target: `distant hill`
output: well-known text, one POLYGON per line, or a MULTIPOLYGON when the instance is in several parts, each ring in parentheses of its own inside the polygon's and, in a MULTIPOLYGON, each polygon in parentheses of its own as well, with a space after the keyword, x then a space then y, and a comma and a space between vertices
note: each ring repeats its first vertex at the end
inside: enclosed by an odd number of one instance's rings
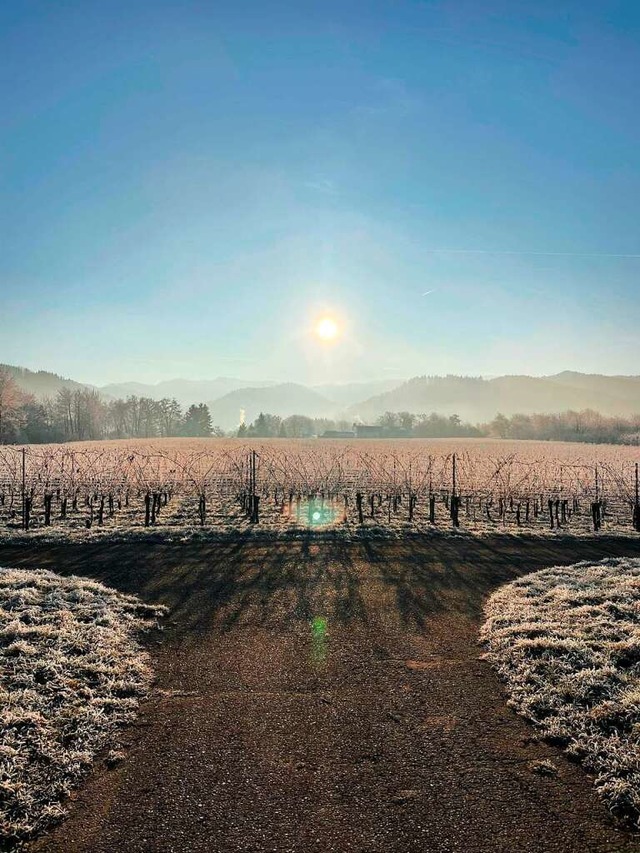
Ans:
POLYGON ((203 402, 209 399, 214 399, 235 390, 247 387, 265 387, 275 383, 255 381, 247 381, 229 377, 218 377, 211 380, 201 380, 177 379, 167 380, 154 384, 149 384, 134 382, 115 383, 103 386, 98 390, 106 396, 117 398, 125 398, 132 395, 148 397, 155 400, 159 400, 163 398, 175 398, 184 406, 197 402, 203 402))
POLYGON ((56 374, 45 371, 32 371, 22 367, 4 364, 0 364, 0 371, 6 371, 13 379, 21 390, 33 395, 39 400, 49 397, 54 397, 61 388, 78 389, 89 387, 73 380, 62 377, 56 374))
POLYGON ((366 421, 373 420, 385 411, 407 411, 418 413, 458 414, 462 419, 474 422, 491 420, 499 411, 508 416, 517 413, 529 414, 538 412, 551 413, 574 409, 594 409, 608 415, 629 415, 640 413, 640 376, 607 376, 564 372, 553 376, 537 377, 513 375, 486 379, 471 377, 417 377, 388 392, 374 396, 348 409, 348 415, 366 421))
MULTIPOLYGON (((179 378, 152 384, 133 382, 112 383, 99 388, 100 392, 107 397, 126 397, 132 395, 149 397, 158 400, 164 397, 175 398, 183 405, 208 400, 214 400, 238 390, 279 387, 283 384, 272 381, 244 380, 231 377, 218 377, 211 380, 192 380, 179 378)), ((330 401, 340 408, 345 408, 369 397, 391 390, 401 384, 401 380, 376 380, 367 382, 305 386, 293 383, 292 387, 306 387, 330 401)))
MULTIPOLYGON (((253 421, 261 411, 286 417, 292 414, 372 422, 385 411, 409 411, 417 414, 435 412, 445 415, 455 414, 473 423, 490 421, 499 411, 508 416, 515 414, 550 413, 591 408, 609 416, 628 416, 640 413, 640 376, 609 376, 565 371, 551 376, 504 375, 490 378, 450 376, 417 376, 405 382, 387 379, 366 382, 324 384, 311 387, 300 384, 242 380, 231 377, 219 377, 209 380, 172 379, 153 384, 132 382, 114 383, 96 389, 107 399, 134 395, 154 398, 175 397, 184 406, 197 402, 207 402, 211 409, 214 423, 228 430, 238 426, 240 409, 244 409, 247 423, 253 421)), ((0 365, 0 369, 6 369, 21 388, 39 398, 54 397, 60 388, 94 388, 46 371, 33 371, 13 365, 0 365)))
POLYGON ((262 412, 286 417, 293 414, 301 414, 311 417, 333 417, 339 407, 330 400, 308 387, 294 383, 284 383, 268 387, 240 389, 208 402, 213 422, 226 430, 234 429, 239 425, 240 410, 244 408, 246 424, 250 423, 262 412))
POLYGON ((335 403, 341 407, 348 407, 374 396, 393 390, 403 383, 402 379, 377 380, 366 382, 359 382, 340 384, 326 384, 311 386, 313 390, 335 403))
POLYGON ((636 414, 640 409, 640 376, 628 375, 608 376, 596 374, 585 374, 569 371, 565 371, 549 378, 558 386, 569 387, 586 391, 591 394, 599 394, 605 405, 611 409, 613 414, 620 414, 625 413, 612 410, 623 403, 630 406, 629 413, 636 414))

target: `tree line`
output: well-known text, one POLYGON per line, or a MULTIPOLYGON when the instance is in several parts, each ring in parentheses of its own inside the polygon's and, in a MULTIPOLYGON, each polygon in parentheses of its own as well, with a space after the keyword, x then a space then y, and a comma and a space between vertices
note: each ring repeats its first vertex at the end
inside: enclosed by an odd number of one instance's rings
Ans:
POLYGON ((224 435, 213 423, 207 404, 193 404, 184 411, 177 400, 168 398, 159 400, 132 395, 124 399, 104 400, 96 390, 60 388, 55 397, 39 401, 32 395, 24 392, 8 374, 0 371, 0 443, 42 443, 125 438, 145 438, 178 436, 197 437, 224 435))
MULTIPOLYGON (((351 421, 343 419, 313 418, 301 415, 292 415, 285 418, 269 413, 262 413, 250 424, 241 424, 237 432, 238 437, 257 438, 308 438, 322 435, 329 431, 349 432, 354 430, 355 424, 351 421)), ((427 415, 417 415, 407 412, 386 412, 376 420, 376 425, 381 427, 388 435, 401 437, 403 434, 411 437, 477 437, 483 434, 478 427, 463 423, 457 415, 445 416, 434 413, 427 415)))
MULTIPOLYGON (((393 437, 428 438, 479 437, 620 444, 640 444, 640 415, 628 417, 607 417, 591 409, 579 411, 570 410, 556 414, 515 414, 509 417, 499 413, 492 421, 476 425, 462 421, 458 415, 443 415, 435 413, 417 415, 409 412, 386 412, 378 417, 375 423, 384 430, 385 435, 393 437)), ((351 431, 356 426, 348 421, 294 415, 284 418, 268 413, 261 413, 251 424, 241 424, 236 436, 250 438, 308 438, 322 435, 326 430, 351 431)))
POLYGON ((514 414, 511 418, 499 413, 490 423, 481 426, 483 434, 498 438, 515 439, 548 440, 595 443, 627 444, 640 445, 640 415, 625 417, 605 416, 594 410, 587 409, 580 411, 568 411, 556 414, 514 414))
POLYGON ((427 415, 414 415, 408 412, 387 412, 378 418, 377 424, 391 431, 400 429, 405 431, 412 437, 428 438, 445 437, 489 437, 507 439, 547 440, 594 443, 627 444, 640 444, 640 415, 628 417, 609 417, 590 409, 578 411, 570 410, 555 414, 515 414, 509 417, 499 413, 491 422, 475 425, 463 422, 457 415, 445 416, 434 413, 427 415))
MULTIPOLYGON (((40 401, 22 390, 8 373, 0 370, 0 444, 21 443, 41 443, 109 439, 173 437, 221 437, 226 434, 214 424, 207 404, 195 403, 184 409, 174 397, 158 400, 132 395, 124 399, 104 400, 96 390, 61 388, 54 397, 40 401)), ((420 438, 480 437, 622 444, 640 444, 640 415, 628 417, 607 417, 593 410, 570 411, 557 414, 515 414, 509 417, 499 413, 491 422, 475 425, 461 420, 458 415, 416 414, 407 411, 383 413, 376 422, 387 435, 420 438)), ((261 413, 252 423, 244 424, 229 434, 247 438, 308 438, 322 435, 327 431, 350 431, 355 427, 351 421, 293 415, 283 418, 271 413, 261 413)))
POLYGON ((345 420, 335 420, 327 418, 314 418, 303 415, 292 415, 284 418, 270 413, 262 413, 250 424, 241 424, 235 435, 241 438, 308 438, 321 435, 326 431, 335 429, 347 431, 352 429, 352 422, 345 420))

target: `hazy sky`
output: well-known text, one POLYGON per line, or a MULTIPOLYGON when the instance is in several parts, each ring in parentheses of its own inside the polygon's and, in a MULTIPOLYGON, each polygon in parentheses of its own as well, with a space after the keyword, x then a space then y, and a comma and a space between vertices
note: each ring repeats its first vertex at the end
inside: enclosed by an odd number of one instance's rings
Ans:
POLYGON ((0 361, 51 370, 89 382, 232 376, 326 382, 432 373, 553 373, 564 369, 638 374, 640 350, 640 3, 601 0, 401 2, 267 2, 110 2, 10 2, 0 5, 0 361), (318 311, 333 311, 344 327, 344 339, 329 350, 314 343, 307 331, 318 311))

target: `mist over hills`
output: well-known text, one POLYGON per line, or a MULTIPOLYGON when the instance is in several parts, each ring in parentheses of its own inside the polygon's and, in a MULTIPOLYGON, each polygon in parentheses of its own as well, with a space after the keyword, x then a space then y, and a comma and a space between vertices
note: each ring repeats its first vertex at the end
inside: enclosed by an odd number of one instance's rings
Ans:
POLYGON ((554 413, 569 410, 594 409, 606 415, 631 415, 640 412, 640 376, 607 376, 566 371, 552 376, 538 377, 507 375, 489 379, 453 376, 439 377, 416 377, 385 393, 373 397, 349 408, 348 414, 366 421, 375 418, 384 411, 408 411, 416 413, 427 413, 433 411, 446 415, 457 414, 464 420, 475 422, 490 420, 499 412, 508 416, 513 414, 554 413))
MULTIPOLYGON (((110 398, 125 398, 131 395, 142 396, 157 400, 164 398, 176 398, 181 405, 186 406, 196 401, 204 401, 211 405, 220 401, 224 421, 229 419, 226 415, 228 406, 235 406, 232 425, 237 425, 239 408, 245 408, 248 416, 258 406, 257 415, 265 404, 280 406, 290 414, 300 414, 299 406, 304 405, 310 406, 302 413, 312 415, 318 407, 319 400, 305 392, 311 391, 323 401, 323 409, 317 416, 322 416, 334 411, 336 405, 343 408, 370 397, 391 390, 399 385, 402 380, 385 380, 339 384, 326 384, 314 386, 307 386, 297 383, 281 383, 274 381, 244 380, 232 377, 217 377, 211 380, 171 379, 154 384, 133 382, 112 383, 98 388, 101 394, 110 398), (239 403, 235 392, 246 390, 245 404, 239 403), (262 393, 264 389, 274 389, 271 395, 262 393)), ((282 411, 268 410, 284 416, 282 411)))
POLYGON ((54 397, 58 391, 64 388, 72 390, 93 387, 43 370, 33 371, 23 367, 0 363, 0 372, 8 374, 22 390, 40 399, 47 397, 54 397))
POLYGON ((273 384, 267 387, 248 387, 233 391, 220 398, 207 401, 216 423, 226 430, 232 429, 238 426, 240 409, 244 410, 246 423, 251 423, 262 411, 285 417, 296 414, 301 414, 315 418, 338 418, 344 415, 349 407, 377 392, 381 393, 394 389, 400 381, 382 380, 365 383, 328 384, 310 387, 296 383, 273 384))
POLYGON ((342 384, 325 384, 312 386, 315 391, 334 403, 346 407, 350 406, 359 401, 366 400, 375 395, 379 395, 397 388, 404 380, 394 379, 378 380, 367 382, 358 382, 342 384))
POLYGON ((201 402, 216 399, 236 390, 244 388, 260 388, 278 384, 274 382, 254 381, 247 381, 231 377, 218 377, 211 380, 192 380, 180 378, 162 381, 155 384, 132 382, 114 383, 103 386, 98 389, 102 395, 118 398, 125 398, 131 395, 148 397, 155 400, 166 398, 176 398, 181 405, 186 406, 196 401, 201 402))
POLYGON ((236 428, 240 420, 240 412, 242 408, 247 423, 253 422, 262 411, 279 415, 284 418, 294 414, 303 414, 309 417, 333 417, 338 407, 328 399, 310 388, 294 383, 286 383, 263 388, 244 388, 229 393, 220 398, 208 402, 214 421, 226 430, 236 428))
POLYGON ((449 376, 419 376, 405 381, 384 379, 367 382, 325 384, 313 386, 287 382, 241 380, 233 377, 219 377, 209 380, 172 379, 154 384, 131 382, 115 383, 100 387, 88 385, 44 371, 33 371, 16 366, 0 365, 0 369, 6 370, 21 388, 39 398, 54 397, 61 388, 96 390, 107 399, 137 395, 154 399, 175 398, 184 406, 197 402, 206 402, 211 411, 213 422, 226 430, 237 428, 242 409, 248 424, 262 411, 286 417, 292 414, 372 422, 386 411, 407 411, 417 414, 435 412, 444 415, 458 414, 464 421, 475 423, 489 421, 499 412, 509 416, 515 414, 556 413, 568 410, 593 409, 609 416, 627 416, 640 413, 640 376, 610 376, 566 371, 550 376, 505 375, 491 378, 449 376))

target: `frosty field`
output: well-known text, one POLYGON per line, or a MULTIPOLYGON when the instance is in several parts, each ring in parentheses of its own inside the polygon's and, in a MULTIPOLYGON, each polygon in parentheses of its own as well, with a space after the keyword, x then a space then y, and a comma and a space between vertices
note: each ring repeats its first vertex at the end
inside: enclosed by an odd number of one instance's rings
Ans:
POLYGON ((55 445, 0 448, 0 531, 55 529, 80 534, 87 530, 186 529, 198 527, 217 532, 323 530, 404 532, 434 530, 589 533, 595 530, 625 533, 640 529, 637 483, 638 447, 477 439, 372 441, 270 440, 246 444, 234 439, 164 439, 55 445))

